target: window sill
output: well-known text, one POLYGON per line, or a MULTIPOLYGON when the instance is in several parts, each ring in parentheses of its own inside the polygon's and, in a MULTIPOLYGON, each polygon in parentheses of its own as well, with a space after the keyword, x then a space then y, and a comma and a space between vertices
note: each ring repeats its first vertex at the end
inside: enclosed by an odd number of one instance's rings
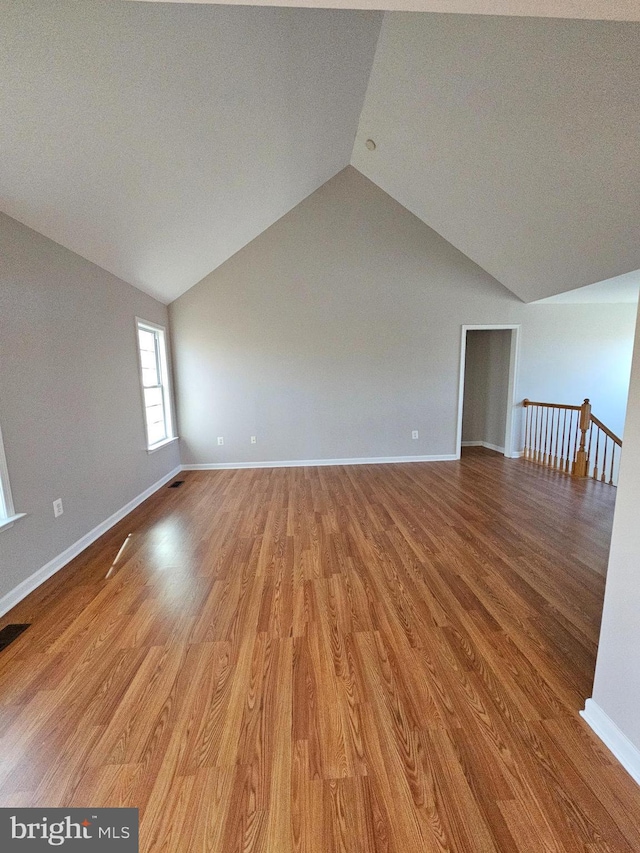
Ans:
POLYGON ((179 440, 179 436, 174 436, 147 448, 147 453, 150 454, 155 452, 179 440))
POLYGON ((0 519, 0 531, 12 527, 15 522, 20 519, 26 516, 26 513, 19 513, 6 518, 0 519))

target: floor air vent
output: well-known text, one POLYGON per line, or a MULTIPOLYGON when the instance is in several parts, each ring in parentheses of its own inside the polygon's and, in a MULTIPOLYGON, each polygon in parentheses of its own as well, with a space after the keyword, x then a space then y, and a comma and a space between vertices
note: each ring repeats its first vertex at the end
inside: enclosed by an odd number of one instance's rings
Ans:
POLYGON ((169 488, 177 488, 183 484, 185 480, 177 480, 175 481, 169 485, 169 488))
POLYGON ((30 624, 9 624, 0 630, 0 652, 8 646, 30 626, 30 624))

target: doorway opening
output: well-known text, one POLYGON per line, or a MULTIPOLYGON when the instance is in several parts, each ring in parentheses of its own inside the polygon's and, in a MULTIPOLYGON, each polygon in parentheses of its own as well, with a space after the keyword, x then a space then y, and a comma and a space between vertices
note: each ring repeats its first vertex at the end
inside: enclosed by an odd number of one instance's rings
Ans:
POLYGON ((516 378, 520 327, 516 325, 464 325, 462 329, 457 435, 457 454, 459 458, 463 446, 481 446, 501 453, 508 457, 519 456, 519 444, 514 443, 514 411, 517 404, 516 395, 516 378))

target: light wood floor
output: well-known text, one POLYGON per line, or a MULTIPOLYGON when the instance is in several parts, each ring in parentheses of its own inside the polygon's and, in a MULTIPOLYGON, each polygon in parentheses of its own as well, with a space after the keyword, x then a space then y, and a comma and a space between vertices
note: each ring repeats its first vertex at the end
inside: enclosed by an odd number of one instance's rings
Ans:
POLYGON ((591 691, 615 489, 592 482, 576 482, 520 461, 475 450, 456 463, 186 473, 180 489, 163 489, 1 621, 33 621, 32 627, 0 655, 0 806, 139 806, 142 851, 381 853, 595 852, 640 851, 640 791, 577 715, 591 691))

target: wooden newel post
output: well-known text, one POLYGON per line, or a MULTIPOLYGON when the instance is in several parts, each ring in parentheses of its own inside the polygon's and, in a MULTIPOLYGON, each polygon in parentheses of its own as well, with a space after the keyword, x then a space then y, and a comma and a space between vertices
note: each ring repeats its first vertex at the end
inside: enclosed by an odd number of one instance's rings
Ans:
POLYGON ((579 448, 577 452, 573 470, 574 476, 583 477, 587 477, 587 467, 588 463, 586 451, 586 437, 591 421, 591 407, 588 397, 582 405, 580 411, 579 427, 580 433, 579 448))

